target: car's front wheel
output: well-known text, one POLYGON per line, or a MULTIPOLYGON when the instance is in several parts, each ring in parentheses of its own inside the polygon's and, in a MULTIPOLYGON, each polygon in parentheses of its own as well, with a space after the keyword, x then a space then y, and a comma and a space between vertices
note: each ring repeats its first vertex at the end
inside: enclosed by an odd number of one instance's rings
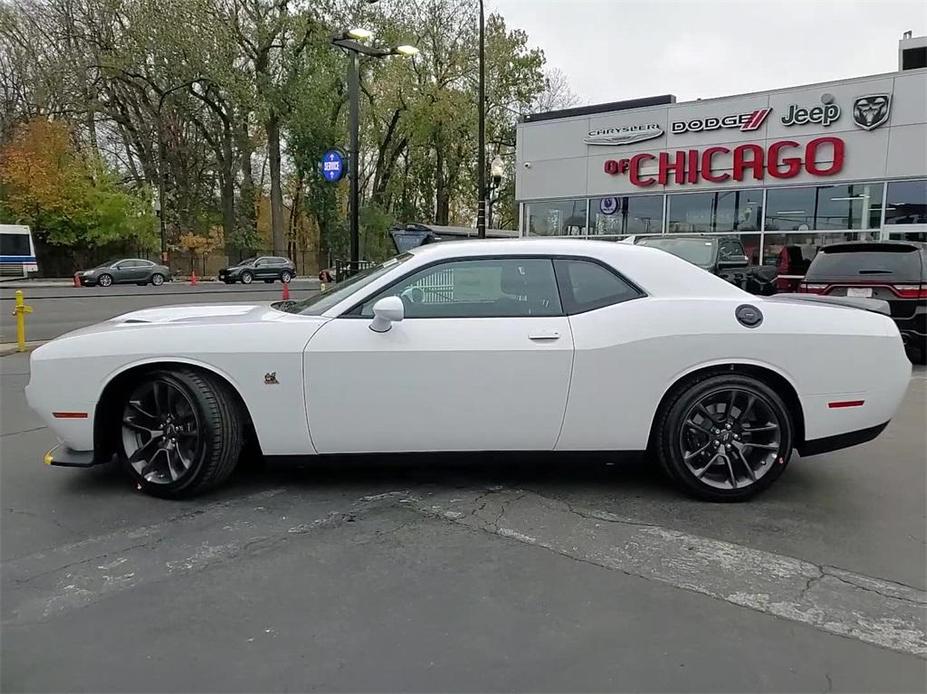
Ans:
POLYGON ((159 273, 154 273, 150 280, 152 285, 157 286, 161 286, 164 282, 165 279, 163 275, 159 273))
POLYGON ((768 487, 782 474, 791 456, 793 441, 792 420, 781 397, 766 384, 752 377, 733 374, 719 374, 689 383, 673 393, 659 415, 654 442, 656 454, 663 468, 674 482, 689 494, 712 501, 737 501, 746 499, 768 487))
POLYGON ((283 283, 289 283, 292 279, 292 273, 286 270, 281 272, 280 278, 283 283))
POLYGON ((252 283, 253 279, 253 274, 246 271, 241 274, 240 279, 243 284, 248 284, 252 283))
POLYGON ((213 375, 189 369, 150 372, 124 395, 121 409, 121 429, 117 450, 122 464, 144 492, 160 497, 180 498, 193 496, 223 482, 233 471, 242 447, 242 413, 228 386, 213 375))
POLYGON ((101 274, 98 279, 98 283, 100 286, 107 287, 111 286, 113 282, 112 276, 108 274, 101 274))

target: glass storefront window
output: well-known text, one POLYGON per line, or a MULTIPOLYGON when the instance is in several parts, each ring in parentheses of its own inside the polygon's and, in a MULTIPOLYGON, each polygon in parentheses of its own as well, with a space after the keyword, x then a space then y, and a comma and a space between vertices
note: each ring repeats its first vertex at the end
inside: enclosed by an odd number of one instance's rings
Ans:
POLYGON ((744 231, 758 231, 762 215, 762 190, 749 190, 745 191, 725 191, 714 193, 701 193, 668 195, 668 231, 672 233, 690 233, 744 231))
POLYGON ((899 181, 889 182, 886 199, 885 218, 885 225, 918 224, 927 224, 927 180, 915 180, 913 181, 899 181))
POLYGON ((587 234, 586 213, 586 199, 532 202, 527 205, 527 234, 531 236, 578 236, 587 234))
POLYGON ((661 233, 663 214, 663 195, 653 195, 651 196, 632 196, 628 197, 612 196, 593 198, 590 202, 590 214, 592 225, 590 233, 598 235, 627 235, 661 233))
POLYGON ((770 188, 767 193, 766 214, 766 231, 778 231, 841 230, 848 229, 876 229, 880 228, 883 187, 881 183, 856 184, 795 188, 770 188))

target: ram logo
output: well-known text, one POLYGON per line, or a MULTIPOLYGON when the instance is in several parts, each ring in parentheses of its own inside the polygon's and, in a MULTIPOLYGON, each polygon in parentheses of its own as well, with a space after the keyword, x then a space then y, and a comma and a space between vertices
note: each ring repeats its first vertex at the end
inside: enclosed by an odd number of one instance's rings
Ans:
POLYGON ((875 129, 887 121, 890 113, 891 99, 891 94, 871 94, 857 97, 853 105, 853 120, 858 127, 868 131, 875 129))

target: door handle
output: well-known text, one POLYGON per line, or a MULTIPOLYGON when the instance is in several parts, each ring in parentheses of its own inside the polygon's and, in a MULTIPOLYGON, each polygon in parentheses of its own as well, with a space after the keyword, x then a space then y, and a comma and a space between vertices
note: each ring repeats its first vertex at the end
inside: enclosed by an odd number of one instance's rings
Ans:
POLYGON ((541 332, 529 334, 529 338, 533 341, 552 341, 560 339, 560 331, 548 331, 546 332, 541 332))

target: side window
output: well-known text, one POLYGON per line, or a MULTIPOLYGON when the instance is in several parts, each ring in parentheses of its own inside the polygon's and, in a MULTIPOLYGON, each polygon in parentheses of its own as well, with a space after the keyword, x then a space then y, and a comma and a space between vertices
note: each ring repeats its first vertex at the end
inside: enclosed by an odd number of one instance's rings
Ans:
POLYGON ((268 263, 268 259, 266 258, 258 258, 254 263, 255 268, 256 267, 262 267, 267 265, 268 263))
POLYGON ((119 263, 116 267, 121 270, 130 269, 137 267, 136 261, 126 260, 119 263))
POLYGON ((559 259, 554 261, 566 312, 571 315, 619 303, 641 297, 642 293, 613 272, 598 264, 590 261, 577 259, 573 260, 559 259))
POLYGON ((482 259, 450 261, 429 267, 401 280, 361 305, 359 314, 367 318, 373 315, 373 304, 380 299, 389 296, 400 296, 404 305, 406 318, 444 318, 550 316, 563 315, 551 259, 489 258, 482 259))
POLYGON ((720 242, 719 253, 719 260, 728 260, 734 258, 739 259, 745 255, 743 247, 739 242, 730 240, 720 242))

